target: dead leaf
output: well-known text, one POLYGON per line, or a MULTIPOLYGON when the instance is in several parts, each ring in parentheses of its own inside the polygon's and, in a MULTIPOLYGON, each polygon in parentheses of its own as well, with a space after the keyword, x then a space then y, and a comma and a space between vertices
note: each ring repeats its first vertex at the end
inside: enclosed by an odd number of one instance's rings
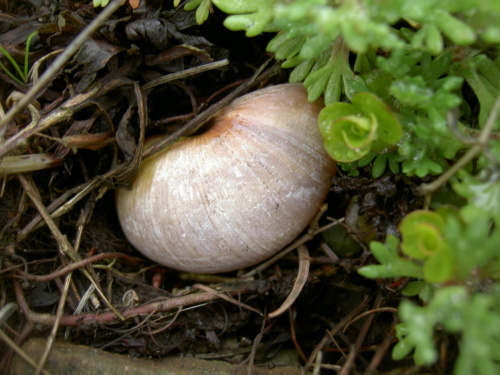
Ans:
POLYGON ((98 71, 105 67, 111 58, 117 54, 122 50, 121 48, 103 41, 98 41, 91 39, 86 42, 75 56, 74 60, 78 66, 83 65, 83 67, 75 76, 76 78, 80 78, 80 80, 76 86, 76 91, 79 93, 85 91, 94 80, 98 71))

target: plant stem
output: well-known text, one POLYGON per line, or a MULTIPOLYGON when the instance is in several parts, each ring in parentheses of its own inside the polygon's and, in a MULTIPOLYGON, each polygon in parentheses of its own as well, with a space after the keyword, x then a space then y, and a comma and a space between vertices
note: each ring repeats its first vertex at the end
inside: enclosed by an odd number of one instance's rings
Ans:
POLYGON ((431 194, 437 190, 443 185, 461 169, 476 157, 484 148, 487 144, 497 118, 500 107, 500 95, 496 101, 485 125, 475 143, 468 151, 466 154, 461 157, 458 161, 435 180, 430 183, 422 184, 418 188, 418 190, 421 195, 427 195, 431 194))
MULTIPOLYGON (((24 83, 20 80, 5 67, 3 63, 0 62, 0 66, 8 76, 14 80, 18 83, 23 86, 25 86, 25 83, 24 83)), ((1 49, 1 45, 0 47, 1 49)))
MULTIPOLYGON (((23 76, 23 72, 22 71, 17 63, 9 53, 7 50, 5 50, 0 44, 0 51, 9 61, 18 73, 21 78, 23 76)), ((7 71, 4 66, 3 69, 7 71)))
POLYGON ((28 79, 28 77, 29 52, 31 41, 31 40, 34 36, 38 34, 38 31, 36 31, 29 35, 29 36, 26 43, 25 59, 24 68, 24 74, 23 79, 26 83, 28 79))

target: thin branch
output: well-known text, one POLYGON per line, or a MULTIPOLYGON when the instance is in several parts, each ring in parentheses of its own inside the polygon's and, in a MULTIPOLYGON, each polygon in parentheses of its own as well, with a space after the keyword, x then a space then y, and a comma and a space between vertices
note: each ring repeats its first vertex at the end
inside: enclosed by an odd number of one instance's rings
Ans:
POLYGON ((316 357, 316 358, 312 375, 320 375, 321 368, 322 366, 323 352, 321 351, 319 351, 316 357))
POLYGON ((149 82, 145 84, 140 88, 145 91, 146 91, 160 85, 176 80, 182 79, 188 77, 205 72, 211 70, 218 69, 222 67, 227 66, 230 62, 226 59, 216 61, 214 62, 205 64, 188 69, 173 73, 167 75, 154 80, 149 82))
MULTIPOLYGON (((23 349, 16 344, 11 338, 0 329, 0 339, 4 341, 13 351, 34 368, 37 368, 37 363, 23 351, 23 349)), ((42 369, 42 374, 46 375, 50 375, 49 371, 43 370, 42 369)))
MULTIPOLYGON (((354 366, 354 362, 359 353, 362 344, 365 340, 369 330, 371 328, 375 315, 371 313, 366 320, 357 336, 355 344, 352 347, 351 345, 348 357, 339 375, 347 375, 351 374, 352 367, 354 366)), ((383 300, 381 293, 379 292, 373 304, 374 305, 374 309, 378 309, 383 300)), ((346 326, 349 324, 347 322, 346 326)), ((346 329, 344 326, 344 331, 346 329)), ((363 360, 365 359, 359 358, 363 360)))
POLYGON ((362 311, 366 306, 369 300, 368 295, 360 304, 340 321, 332 330, 328 331, 328 334, 324 336, 322 340, 316 345, 303 369, 302 373, 305 375, 313 364, 318 354, 323 348, 327 344, 331 337, 335 336, 339 332, 340 332, 345 325, 362 311))
POLYGON ((260 332, 259 333, 255 338, 253 342, 252 349, 248 358, 247 373, 247 375, 251 375, 253 370, 253 365, 255 361, 255 357, 257 353, 257 349, 264 335, 264 330, 266 322, 266 319, 263 319, 260 332))
POLYGON ((292 341, 301 359, 305 362, 307 362, 307 358, 302 349, 297 339, 296 328, 295 314, 295 310, 291 309, 289 309, 289 317, 290 329, 292 341))
POLYGON ((390 312, 397 315, 398 314, 398 310, 397 308, 387 307, 384 307, 380 308, 375 308, 371 310, 365 312, 357 316, 348 323, 346 325, 343 330, 345 332, 348 328, 351 325, 355 322, 364 317, 370 315, 377 313, 384 312, 390 312))
POLYGON ((35 375, 39 375, 45 365, 56 336, 59 326, 60 320, 63 314, 64 308, 70 284, 72 273, 69 273, 65 280, 63 291, 61 295, 56 314, 56 318, 50 334, 47 340, 47 343, 45 349, 36 369, 35 375))
POLYGON ((221 293, 209 287, 202 284, 194 284, 192 287, 212 294, 233 304, 239 307, 243 307, 260 315, 262 317, 263 313, 256 309, 239 301, 238 301, 231 297, 223 293, 221 293))
POLYGON ((365 370, 365 373, 369 374, 376 373, 376 370, 380 364, 383 360, 389 349, 391 344, 393 343, 395 339, 394 334, 394 330, 395 326, 398 322, 397 316, 395 316, 392 325, 383 341, 377 347, 376 351, 369 364, 365 370))
POLYGON ((111 259, 122 258, 135 262, 139 260, 123 253, 113 252, 111 253, 105 253, 99 254, 71 263, 65 267, 46 275, 34 275, 26 273, 18 269, 17 272, 22 278, 31 281, 40 282, 44 282, 51 281, 55 279, 63 276, 69 273, 85 266, 89 264, 103 260, 113 258, 111 259))
POLYGON ((435 180, 430 183, 422 184, 417 188, 421 195, 427 195, 431 194, 437 190, 443 185, 461 169, 465 166, 483 151, 487 144, 490 138, 490 135, 496 122, 500 108, 500 95, 496 101, 485 125, 475 143, 456 163, 442 174, 435 180))
POLYGON ((182 311, 184 311, 182 306, 180 306, 174 316, 167 324, 160 328, 154 331, 149 331, 149 333, 152 337, 153 336, 166 330, 172 326, 174 322, 175 322, 182 311))
MULTIPOLYGON (((137 316, 150 314, 152 311, 163 312, 174 310, 180 307, 196 305, 211 301, 217 301, 219 296, 210 292, 199 292, 190 294, 180 297, 164 299, 160 301, 146 304, 126 310, 121 315, 126 319, 137 316)), ((117 321, 118 317, 116 313, 112 311, 104 311, 106 312, 72 315, 65 315, 61 317, 60 326, 70 327, 76 327, 81 325, 96 324, 113 323, 117 321)), ((22 313, 28 321, 37 324, 52 326, 55 322, 56 316, 49 314, 35 313, 30 308, 25 298, 21 284, 17 281, 13 279, 13 287, 17 302, 22 313)), ((237 295, 245 293, 254 292, 259 289, 260 283, 245 283, 236 288, 236 286, 225 292, 231 295, 237 295)))

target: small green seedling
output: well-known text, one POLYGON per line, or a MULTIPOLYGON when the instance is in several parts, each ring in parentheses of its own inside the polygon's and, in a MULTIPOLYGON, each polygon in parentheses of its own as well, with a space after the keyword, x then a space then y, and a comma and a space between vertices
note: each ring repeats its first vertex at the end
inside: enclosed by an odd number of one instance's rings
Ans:
POLYGON ((33 37, 38 34, 38 31, 34 31, 34 32, 30 34, 26 42, 25 58, 23 70, 9 53, 0 44, 0 51, 9 61, 14 68, 17 73, 19 78, 7 68, 4 64, 0 62, 0 67, 4 70, 6 74, 21 85, 25 86, 28 80, 28 61, 30 44, 33 37))

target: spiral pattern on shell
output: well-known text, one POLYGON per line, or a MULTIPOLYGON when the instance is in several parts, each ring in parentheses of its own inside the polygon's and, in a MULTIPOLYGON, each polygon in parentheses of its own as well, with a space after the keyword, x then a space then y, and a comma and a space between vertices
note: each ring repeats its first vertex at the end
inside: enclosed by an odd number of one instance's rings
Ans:
POLYGON ((148 257, 162 265, 189 272, 210 273, 230 271, 251 266, 271 256, 288 244, 305 229, 317 212, 329 190, 331 177, 335 171, 335 164, 325 151, 317 125, 317 117, 321 107, 319 103, 308 103, 306 93, 301 84, 284 84, 263 89, 244 96, 235 101, 218 115, 209 129, 203 133, 184 140, 144 161, 130 190, 120 189, 117 194, 117 212, 123 231, 132 245, 148 257))

